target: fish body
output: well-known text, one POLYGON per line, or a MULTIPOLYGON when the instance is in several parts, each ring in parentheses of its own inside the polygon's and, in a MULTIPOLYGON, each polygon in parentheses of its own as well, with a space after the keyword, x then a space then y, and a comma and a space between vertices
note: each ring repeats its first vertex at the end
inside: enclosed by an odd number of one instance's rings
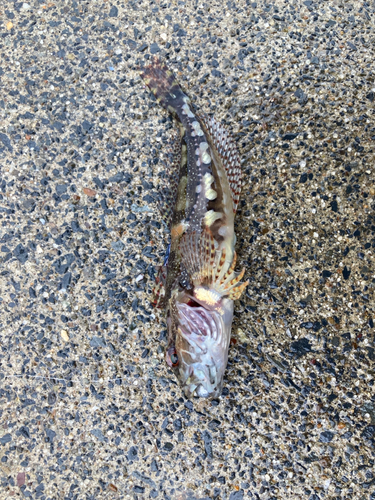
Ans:
POLYGON ((239 297, 247 284, 240 282, 245 270, 238 274, 234 270, 236 264, 234 218, 238 202, 241 182, 241 172, 239 158, 236 146, 225 127, 212 118, 195 113, 189 98, 183 91, 170 70, 156 59, 151 65, 143 69, 141 76, 160 104, 172 113, 179 125, 179 138, 175 141, 174 160, 169 167, 171 178, 165 197, 169 205, 164 210, 170 230, 170 245, 164 264, 160 269, 155 290, 156 304, 166 309, 168 333, 168 346, 166 352, 166 361, 175 373, 186 396, 217 397, 221 392, 224 372, 227 364, 231 327, 233 316, 233 301, 239 297))

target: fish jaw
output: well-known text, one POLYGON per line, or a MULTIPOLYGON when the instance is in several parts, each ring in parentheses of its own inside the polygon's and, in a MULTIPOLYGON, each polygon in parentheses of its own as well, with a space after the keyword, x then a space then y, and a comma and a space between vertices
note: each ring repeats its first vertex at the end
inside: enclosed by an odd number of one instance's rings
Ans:
POLYGON ((171 333, 169 338, 173 338, 174 348, 179 360, 178 366, 172 367, 183 391, 188 398, 196 397, 213 398, 220 396, 223 383, 223 378, 227 363, 231 328, 233 316, 233 301, 224 298, 217 309, 208 310, 201 306, 193 307, 184 302, 177 302, 174 311, 178 317, 169 322, 169 326, 177 330, 171 333))

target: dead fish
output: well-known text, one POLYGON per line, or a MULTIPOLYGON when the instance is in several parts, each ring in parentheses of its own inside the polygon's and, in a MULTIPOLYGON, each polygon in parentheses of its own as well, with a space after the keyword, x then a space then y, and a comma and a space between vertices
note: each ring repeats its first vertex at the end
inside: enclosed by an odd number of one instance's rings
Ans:
POLYGON ((233 301, 239 298, 248 283, 241 281, 245 271, 235 272, 236 261, 234 223, 241 185, 241 170, 239 156, 235 143, 227 129, 212 117, 196 113, 189 98, 183 91, 172 72, 160 60, 156 59, 142 70, 141 76, 160 104, 174 116, 179 125, 179 133, 173 147, 173 159, 167 167, 170 174, 169 187, 164 192, 165 205, 162 210, 170 231, 170 243, 165 260, 158 273, 155 290, 155 305, 166 309, 168 336, 168 346, 166 352, 166 362, 172 368, 186 396, 216 397, 221 394, 223 378, 227 363, 233 313, 233 301))

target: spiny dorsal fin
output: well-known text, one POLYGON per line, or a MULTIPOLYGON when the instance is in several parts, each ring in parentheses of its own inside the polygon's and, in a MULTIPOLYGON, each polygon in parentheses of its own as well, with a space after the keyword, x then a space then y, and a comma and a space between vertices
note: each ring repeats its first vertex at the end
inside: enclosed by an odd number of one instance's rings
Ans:
POLYGON ((174 209, 176 201, 180 173, 181 161, 181 139, 179 134, 177 131, 173 137, 170 146, 169 151, 171 158, 168 158, 165 164, 165 170, 169 175, 167 181, 164 181, 160 196, 161 199, 158 202, 158 207, 163 219, 165 222, 168 228, 170 228, 174 209))
POLYGON ((225 169, 232 194, 234 213, 236 210, 238 205, 241 188, 241 180, 242 174, 239 155, 236 144, 230 133, 225 126, 206 114, 203 114, 199 116, 207 130, 218 153, 223 163, 225 169))
POLYGON ((249 282, 240 283, 245 271, 245 269, 238 273, 234 271, 236 263, 236 252, 229 268, 225 271, 226 262, 225 259, 225 248, 220 251, 216 251, 214 237, 206 225, 201 233, 195 232, 187 233, 182 236, 180 243, 180 251, 182 263, 188 274, 190 283, 193 284, 196 291, 203 286, 207 288, 208 292, 211 288, 221 297, 226 296, 233 300, 238 299, 249 282))

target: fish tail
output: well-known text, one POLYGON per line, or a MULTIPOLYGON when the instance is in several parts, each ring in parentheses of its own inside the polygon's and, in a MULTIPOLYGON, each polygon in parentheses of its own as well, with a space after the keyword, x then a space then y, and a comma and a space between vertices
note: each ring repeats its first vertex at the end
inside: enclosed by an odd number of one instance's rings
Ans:
POLYGON ((173 73, 161 60, 156 58, 151 64, 143 69, 141 73, 141 76, 151 91, 155 96, 158 102, 172 113, 179 114, 179 108, 188 100, 188 98, 181 88, 173 73))

